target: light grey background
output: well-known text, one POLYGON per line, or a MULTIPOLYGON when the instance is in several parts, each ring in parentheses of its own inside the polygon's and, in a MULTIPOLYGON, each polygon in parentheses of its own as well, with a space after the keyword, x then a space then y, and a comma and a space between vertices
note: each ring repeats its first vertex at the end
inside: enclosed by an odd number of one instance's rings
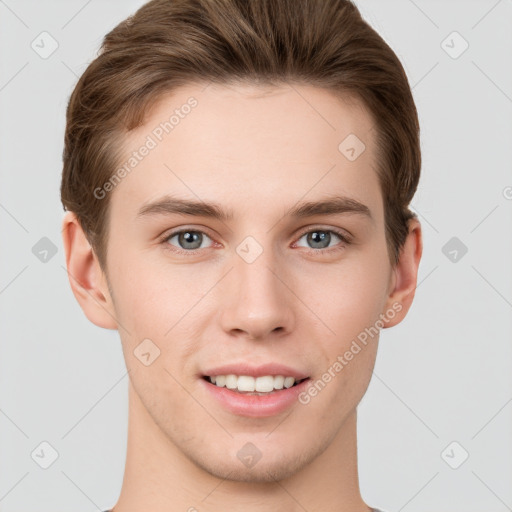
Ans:
MULTIPOLYGON (((512 274, 512 0, 358 0, 361 11, 401 58, 410 80, 420 116, 423 154, 422 178, 413 205, 422 220, 425 246, 415 303, 404 323, 382 333, 374 376, 359 409, 360 490, 367 503, 387 511, 422 512, 504 512, 512 509, 512 274), (468 248, 465 255, 455 246, 442 249, 453 236, 468 248), (470 46, 458 57, 465 40, 470 46)), ((62 214, 59 193, 66 102, 78 77, 94 57, 104 34, 144 3, 140 1, 61 0, 57 1, 0 0, 0 230, 2 263, 0 267, 0 512, 49 512, 105 510, 116 502, 122 484, 127 434, 127 377, 117 332, 100 329, 87 321, 69 289, 60 232, 62 214), (59 44, 55 52, 44 60, 31 46, 33 41, 48 50, 52 44, 45 31, 59 44), (38 242, 45 236, 56 246, 56 255, 41 253, 38 242), (48 470, 39 466, 52 455, 44 440, 59 454, 48 470)))

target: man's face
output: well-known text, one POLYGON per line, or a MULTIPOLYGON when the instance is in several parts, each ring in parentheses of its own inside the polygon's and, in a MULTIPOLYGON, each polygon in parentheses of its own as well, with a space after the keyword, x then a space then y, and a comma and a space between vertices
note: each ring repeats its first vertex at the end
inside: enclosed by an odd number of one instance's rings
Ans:
MULTIPOLYGON (((344 103, 325 90, 307 86, 266 87, 185 85, 159 102, 141 127, 131 132, 126 144, 126 160, 145 143, 152 147, 111 193, 107 270, 127 366, 137 398, 166 438, 190 460, 217 477, 239 480, 265 481, 288 476, 310 463, 332 443, 366 391, 374 366, 378 335, 367 336, 366 345, 357 340, 391 307, 389 296, 393 275, 386 248, 383 202, 376 171, 375 132, 371 118, 358 102, 344 103), (308 377, 298 386, 261 395, 249 395, 210 383, 210 375, 222 383, 220 374, 241 375, 243 379, 228 378, 229 385, 251 386, 253 376, 308 377), (216 203, 230 218, 172 212, 148 205, 165 200, 165 196, 204 204, 216 203), (303 204, 342 197, 352 200, 345 211, 290 214, 303 204), (157 130, 177 110, 182 114, 170 131, 157 130), (339 149, 340 142, 353 133, 366 145, 360 156, 352 138, 339 149), (181 108, 191 96, 198 101, 193 108, 181 108), (317 394, 307 391, 321 380, 317 394), (353 358, 343 357, 352 348, 353 358)), ((283 386, 279 378, 254 380, 259 385, 283 386)))

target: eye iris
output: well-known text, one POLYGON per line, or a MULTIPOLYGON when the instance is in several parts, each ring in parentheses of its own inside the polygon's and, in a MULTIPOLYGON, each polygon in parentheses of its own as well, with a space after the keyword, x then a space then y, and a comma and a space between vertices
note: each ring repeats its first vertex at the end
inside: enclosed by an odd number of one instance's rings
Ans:
POLYGON ((328 246, 330 242, 331 236, 330 232, 324 231, 314 231, 308 234, 308 242, 312 244, 314 248, 324 248, 328 246), (327 244, 322 245, 321 244, 327 240, 327 244), (317 243, 321 245, 320 247, 317 246, 317 243))
POLYGON ((178 235, 179 244, 184 248, 189 249, 195 249, 201 247, 202 238, 202 234, 197 232, 193 232, 185 231, 178 235), (197 245, 193 247, 187 246, 187 244, 195 244, 197 245))

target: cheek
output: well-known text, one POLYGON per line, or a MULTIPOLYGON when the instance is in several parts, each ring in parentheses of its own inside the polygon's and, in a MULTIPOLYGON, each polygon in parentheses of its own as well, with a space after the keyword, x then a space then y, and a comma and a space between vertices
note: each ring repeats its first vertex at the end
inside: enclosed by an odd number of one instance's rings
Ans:
POLYGON ((321 293, 318 289, 314 296, 315 310, 329 330, 323 325, 318 328, 324 333, 322 342, 317 345, 316 351, 319 356, 319 370, 317 390, 311 391, 318 394, 318 399, 306 396, 304 400, 314 401, 313 409, 321 416, 327 410, 338 411, 335 415, 338 420, 352 408, 363 396, 370 380, 375 362, 379 336, 378 321, 386 303, 389 269, 387 261, 374 255, 383 253, 365 251, 330 274, 328 279, 321 279, 326 285, 321 293))
POLYGON ((128 255, 119 259, 114 271, 112 279, 116 298, 116 312, 120 321, 125 323, 128 330, 147 337, 154 336, 160 339, 164 339, 166 334, 172 327, 191 307, 197 300, 197 296, 200 290, 196 286, 199 282, 194 276, 194 283, 191 283, 191 274, 183 266, 166 264, 165 260, 154 261, 154 259, 140 254, 132 257, 128 255))
POLYGON ((322 268, 318 273, 311 273, 307 280, 302 281, 300 295, 305 297, 312 310, 318 313, 319 318, 331 329, 331 337, 335 338, 337 342, 345 342, 358 334, 361 330, 374 324, 386 302, 389 277, 389 269, 387 261, 372 255, 370 251, 356 255, 339 265, 322 268))
POLYGON ((317 368, 319 372, 315 377, 311 387, 304 395, 301 403, 311 406, 311 414, 330 424, 339 424, 360 401, 370 382, 377 353, 379 330, 376 324, 385 302, 382 291, 384 279, 380 275, 353 272, 347 274, 330 288, 323 300, 323 309, 320 309, 323 322, 330 328, 329 332, 322 326, 323 332, 327 333, 316 347, 314 355, 318 362, 317 368))

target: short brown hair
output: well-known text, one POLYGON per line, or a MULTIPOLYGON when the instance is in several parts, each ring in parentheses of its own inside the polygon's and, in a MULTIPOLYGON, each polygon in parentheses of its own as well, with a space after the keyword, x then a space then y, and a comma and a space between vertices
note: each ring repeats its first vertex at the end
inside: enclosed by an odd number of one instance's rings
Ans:
POLYGON ((99 54, 82 75, 71 96, 67 107, 61 195, 64 209, 74 211, 105 272, 109 206, 109 198, 98 199, 93 191, 110 179, 120 162, 123 138, 131 130, 142 124, 151 107, 163 95, 186 83, 201 82, 227 83, 237 81, 265 84, 305 83, 327 89, 340 96, 344 94, 357 97, 371 114, 376 125, 377 169, 384 202, 387 246, 391 264, 395 265, 408 232, 408 220, 416 216, 408 209, 419 182, 421 162, 418 116, 405 71, 395 53, 361 16, 356 6, 349 0, 151 0, 105 36, 99 54))

